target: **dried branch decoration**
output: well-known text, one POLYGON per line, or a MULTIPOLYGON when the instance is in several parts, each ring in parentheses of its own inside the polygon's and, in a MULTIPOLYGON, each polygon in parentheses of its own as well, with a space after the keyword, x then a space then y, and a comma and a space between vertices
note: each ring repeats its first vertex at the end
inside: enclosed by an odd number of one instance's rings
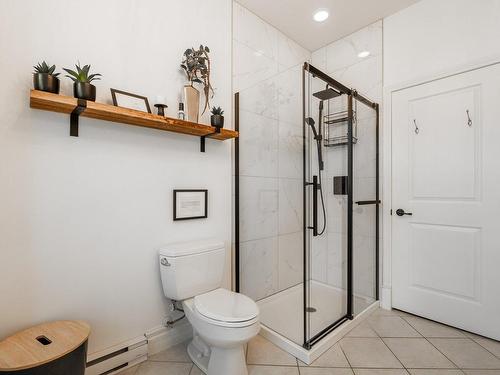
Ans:
POLYGON ((205 96, 205 103, 202 116, 209 107, 210 109, 210 100, 215 95, 210 80, 210 60, 209 55, 210 49, 206 46, 200 45, 198 50, 191 48, 186 50, 183 55, 183 60, 180 67, 184 70, 191 85, 196 82, 203 85, 203 89, 205 96))

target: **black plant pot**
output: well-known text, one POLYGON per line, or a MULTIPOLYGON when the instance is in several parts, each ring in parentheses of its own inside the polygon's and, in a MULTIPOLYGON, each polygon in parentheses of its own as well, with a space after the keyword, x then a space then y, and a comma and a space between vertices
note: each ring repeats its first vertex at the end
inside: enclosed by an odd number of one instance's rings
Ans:
POLYGON ((73 86, 74 92, 74 97, 76 98, 83 99, 91 101, 95 101, 96 99, 96 87, 93 85, 89 83, 85 82, 75 82, 73 86))
POLYGON ((59 94, 60 86, 60 82, 58 78, 54 76, 47 73, 33 73, 33 79, 34 89, 37 90, 48 92, 52 93, 59 94))
POLYGON ((211 125, 218 128, 223 128, 224 124, 224 116, 220 115, 211 115, 211 125))

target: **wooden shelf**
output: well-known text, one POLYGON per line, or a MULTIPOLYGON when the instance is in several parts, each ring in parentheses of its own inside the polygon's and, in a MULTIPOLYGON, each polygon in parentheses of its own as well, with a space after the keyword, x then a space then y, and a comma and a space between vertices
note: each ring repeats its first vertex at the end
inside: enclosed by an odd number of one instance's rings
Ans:
MULTIPOLYGON (((78 116, 103 120, 118 123, 150 128, 184 134, 201 137, 208 137, 221 141, 239 137, 238 132, 230 129, 223 129, 217 134, 216 128, 208 125, 200 124, 168 117, 164 117, 144 112, 91 101, 86 101, 86 106, 78 116)), ((36 90, 31 90, 30 97, 30 108, 62 113, 71 114, 78 108, 78 101, 76 98, 44 92, 36 90)))

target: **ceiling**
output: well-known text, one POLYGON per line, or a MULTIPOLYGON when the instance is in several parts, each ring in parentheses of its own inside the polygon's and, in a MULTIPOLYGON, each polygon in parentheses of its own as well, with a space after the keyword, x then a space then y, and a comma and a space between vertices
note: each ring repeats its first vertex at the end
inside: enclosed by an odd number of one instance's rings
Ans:
POLYGON ((326 45, 366 26, 376 21, 405 8, 420 0, 236 0, 242 5, 253 12, 310 51, 316 50, 326 45), (327 9, 330 15, 328 19, 321 23, 315 22, 312 17, 315 11, 322 8, 327 9))

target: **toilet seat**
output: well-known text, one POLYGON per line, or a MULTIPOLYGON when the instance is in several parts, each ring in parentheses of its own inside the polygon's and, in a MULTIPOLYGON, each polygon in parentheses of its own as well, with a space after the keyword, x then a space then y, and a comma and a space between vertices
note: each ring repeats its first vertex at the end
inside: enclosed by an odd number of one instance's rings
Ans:
POLYGON ((245 327, 255 323, 258 319, 259 313, 259 309, 256 303, 248 297, 242 294, 237 293, 221 288, 220 288, 204 294, 194 297, 194 307, 197 313, 211 324, 228 327, 245 327))

